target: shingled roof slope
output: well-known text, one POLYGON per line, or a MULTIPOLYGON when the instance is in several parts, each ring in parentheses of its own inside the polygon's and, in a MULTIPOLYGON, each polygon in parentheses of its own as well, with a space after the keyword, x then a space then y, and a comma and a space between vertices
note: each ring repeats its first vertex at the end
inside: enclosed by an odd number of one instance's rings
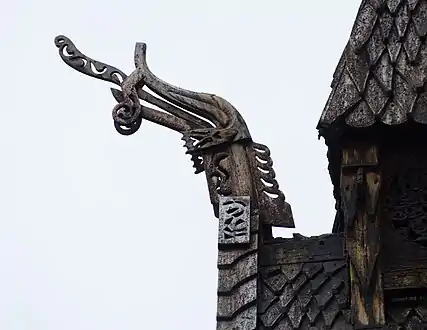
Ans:
POLYGON ((426 36, 427 32, 427 0, 364 0, 359 10, 350 38, 334 74, 331 93, 318 125, 319 129, 328 127, 339 119, 343 119, 347 125, 354 127, 368 127, 377 122, 393 125, 404 123, 411 117, 417 122, 425 124, 427 120, 427 52, 426 36))
POLYGON ((321 329, 352 330, 349 305, 349 284, 347 260, 344 254, 344 242, 342 236, 335 234, 328 234, 315 237, 305 237, 295 233, 293 238, 278 238, 262 246, 260 252, 260 291, 258 301, 259 329, 291 329, 296 330, 321 329))

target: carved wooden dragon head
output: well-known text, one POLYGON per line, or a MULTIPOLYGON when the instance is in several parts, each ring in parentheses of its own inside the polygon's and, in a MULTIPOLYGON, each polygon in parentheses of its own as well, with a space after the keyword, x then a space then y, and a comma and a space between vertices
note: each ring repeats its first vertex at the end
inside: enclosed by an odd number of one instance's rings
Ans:
POLYGON ((81 73, 119 85, 121 89, 110 88, 113 96, 117 102, 112 111, 115 129, 122 135, 131 135, 139 129, 143 118, 144 119, 169 128, 182 134, 187 153, 191 155, 196 174, 205 171, 211 199, 217 217, 218 213, 219 196, 250 196, 253 211, 257 209, 264 223, 282 227, 294 227, 291 209, 277 183, 269 150, 266 146, 253 142, 245 122, 239 112, 227 101, 215 95, 190 91, 169 84, 158 78, 149 70, 146 60, 146 44, 136 43, 134 58, 136 68, 129 76, 114 67, 92 59, 82 54, 66 36, 57 36, 54 43, 59 49, 59 54, 65 63, 81 73), (163 111, 152 108, 148 105, 152 105, 163 111), (144 86, 152 92, 145 91, 144 86))

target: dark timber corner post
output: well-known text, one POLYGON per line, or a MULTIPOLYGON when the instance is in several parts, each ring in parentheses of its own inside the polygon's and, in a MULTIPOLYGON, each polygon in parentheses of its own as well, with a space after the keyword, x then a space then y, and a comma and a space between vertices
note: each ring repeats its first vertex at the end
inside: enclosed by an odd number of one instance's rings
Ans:
POLYGON ((345 147, 342 151, 341 190, 342 202, 345 224, 345 245, 349 260, 351 303, 352 314, 355 324, 366 325, 385 325, 384 306, 384 298, 381 273, 378 260, 381 247, 379 206, 378 206, 381 182, 381 177, 378 165, 378 146, 356 144, 345 147))

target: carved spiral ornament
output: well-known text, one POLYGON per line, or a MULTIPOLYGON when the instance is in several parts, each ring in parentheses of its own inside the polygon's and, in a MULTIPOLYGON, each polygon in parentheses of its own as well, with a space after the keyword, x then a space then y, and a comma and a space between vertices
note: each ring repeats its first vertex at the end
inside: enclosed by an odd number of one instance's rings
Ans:
POLYGON ((118 132, 123 135, 130 135, 136 132, 140 127, 142 122, 141 111, 141 107, 136 97, 135 101, 124 101, 120 102, 114 107, 112 111, 112 115, 114 122, 114 126, 117 131, 118 132))

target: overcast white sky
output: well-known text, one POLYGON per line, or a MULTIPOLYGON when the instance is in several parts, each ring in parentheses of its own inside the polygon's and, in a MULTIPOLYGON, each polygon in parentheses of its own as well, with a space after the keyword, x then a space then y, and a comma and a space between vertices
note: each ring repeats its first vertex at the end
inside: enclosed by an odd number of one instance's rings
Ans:
POLYGON ((247 121, 254 140, 270 147, 280 185, 292 207, 298 231, 308 236, 330 231, 334 216, 332 189, 328 176, 324 142, 317 140, 316 124, 326 101, 333 72, 348 38, 361 0, 254 1, 250 0, 160 0, 120 1, 104 0, 46 1, 15 0, 2 2, 0 14, 2 125, 0 132, 1 167, 0 182, 0 330, 62 330, 215 329, 216 291, 217 222, 213 215, 203 174, 195 176, 178 134, 146 122, 138 133, 129 137, 120 136, 112 127, 111 110, 115 103, 107 83, 82 75, 66 66, 59 57, 52 39, 60 33, 69 36, 81 51, 96 59, 115 65, 128 73, 132 72, 134 43, 138 41, 148 43, 148 62, 153 72, 162 79, 188 89, 221 95, 237 107, 247 121))

